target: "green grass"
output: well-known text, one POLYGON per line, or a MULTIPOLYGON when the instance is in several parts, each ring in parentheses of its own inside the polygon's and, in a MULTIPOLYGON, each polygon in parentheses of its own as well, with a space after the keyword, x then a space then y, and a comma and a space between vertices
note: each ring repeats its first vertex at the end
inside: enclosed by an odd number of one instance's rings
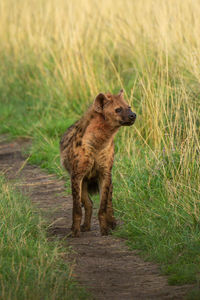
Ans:
POLYGON ((29 199, 23 196, 7 183, 1 174, 0 179, 0 255, 0 299, 4 300, 47 299, 55 300, 66 299, 89 299, 89 296, 82 289, 77 286, 72 278, 72 269, 66 262, 68 254, 66 249, 59 241, 49 241, 46 236, 46 232, 44 223, 39 216, 35 213, 29 199))
POLYGON ((19 1, 14 4, 12 0, 2 1, 0 8, 0 36, 1 40, 0 51, 1 68, 0 73, 0 133, 9 133, 11 137, 24 136, 32 139, 30 162, 34 163, 66 179, 68 189, 69 185, 66 173, 60 168, 59 153, 59 140, 66 128, 79 118, 93 100, 97 93, 106 91, 117 92, 121 88, 125 89, 126 97, 136 112, 138 117, 133 127, 120 129, 115 141, 116 155, 113 173, 114 191, 114 203, 116 214, 124 221, 124 225, 116 234, 126 237, 131 248, 140 249, 142 254, 146 258, 160 263, 163 273, 168 274, 170 284, 199 283, 198 274, 200 267, 200 184, 200 133, 199 129, 200 103, 199 43, 200 29, 200 5, 198 1, 183 0, 174 2, 146 0, 136 1, 111 1, 102 0, 100 4, 88 0, 68 2, 62 0, 38 1, 19 1), (10 12, 12 12, 12 22, 10 22, 10 12))
POLYGON ((129 246, 133 249, 141 249, 144 255, 147 259, 155 261, 161 264, 163 272, 169 275, 169 284, 178 284, 191 283, 196 281, 198 275, 200 263, 200 257, 199 253, 200 245, 200 223, 198 217, 189 213, 188 206, 193 207, 194 198, 199 204, 200 198, 197 190, 193 190, 189 192, 187 187, 177 185, 173 186, 170 181, 171 171, 170 163, 178 163, 179 157, 177 153, 173 153, 170 158, 166 154, 162 157, 165 159, 165 168, 162 167, 163 161, 159 167, 153 157, 149 158, 150 165, 146 165, 145 159, 138 160, 130 162, 126 159, 126 163, 118 154, 114 172, 114 182, 119 183, 115 185, 114 202, 117 209, 118 216, 123 220, 123 227, 118 230, 116 234, 127 238, 129 246), (167 176, 166 174, 167 166, 169 168, 167 176), (174 189, 176 193, 174 196, 174 189))

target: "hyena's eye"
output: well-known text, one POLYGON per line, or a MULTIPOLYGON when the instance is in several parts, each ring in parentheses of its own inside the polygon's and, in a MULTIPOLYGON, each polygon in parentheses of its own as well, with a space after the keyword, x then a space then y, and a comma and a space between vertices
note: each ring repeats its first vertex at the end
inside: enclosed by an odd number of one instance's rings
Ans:
POLYGON ((116 108, 115 111, 116 113, 120 113, 122 110, 122 108, 120 107, 118 108, 116 108))

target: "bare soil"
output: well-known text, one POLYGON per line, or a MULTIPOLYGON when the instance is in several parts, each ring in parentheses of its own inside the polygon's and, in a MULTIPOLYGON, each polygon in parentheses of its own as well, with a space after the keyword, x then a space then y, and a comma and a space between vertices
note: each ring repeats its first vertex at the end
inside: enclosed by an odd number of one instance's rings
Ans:
POLYGON ((130 251, 123 240, 112 236, 100 237, 98 222, 95 213, 93 217, 92 229, 90 232, 82 233, 80 238, 71 238, 70 233, 72 209, 72 200, 71 196, 67 196, 64 186, 65 182, 56 178, 56 176, 48 174, 38 167, 27 164, 27 158, 22 155, 22 148, 28 145, 27 140, 18 140, 14 142, 6 142, 2 135, 0 142, 0 172, 4 173, 8 179, 12 181, 22 192, 28 194, 32 202, 45 214, 50 227, 50 234, 58 237, 64 239, 66 246, 70 245, 73 250, 70 256, 75 278, 82 285, 91 293, 93 299, 117 300, 154 299, 185 299, 186 292, 191 289, 191 285, 177 286, 169 286, 165 276, 161 276, 159 267, 155 264, 144 261, 140 258, 136 251, 130 251))

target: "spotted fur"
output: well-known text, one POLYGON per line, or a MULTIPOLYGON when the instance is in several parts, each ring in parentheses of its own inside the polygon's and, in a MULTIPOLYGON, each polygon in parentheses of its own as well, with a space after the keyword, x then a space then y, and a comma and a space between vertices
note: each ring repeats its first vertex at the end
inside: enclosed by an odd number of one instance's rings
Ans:
POLYGON ((71 176, 71 184, 73 200, 72 232, 73 236, 78 237, 81 231, 89 231, 91 227, 92 206, 92 202, 89 196, 90 192, 99 190, 100 194, 100 206, 98 214, 100 229, 102 235, 107 235, 110 229, 114 229, 116 225, 116 221, 114 217, 112 202, 112 174, 111 174, 114 158, 114 137, 118 130, 122 126, 129 126, 133 124, 136 118, 136 114, 132 112, 124 98, 122 89, 118 95, 105 94, 101 93, 96 97, 93 104, 81 119, 67 129, 60 142, 61 163, 71 176), (85 217, 83 225, 81 227, 82 213, 82 205, 85 210, 85 217))

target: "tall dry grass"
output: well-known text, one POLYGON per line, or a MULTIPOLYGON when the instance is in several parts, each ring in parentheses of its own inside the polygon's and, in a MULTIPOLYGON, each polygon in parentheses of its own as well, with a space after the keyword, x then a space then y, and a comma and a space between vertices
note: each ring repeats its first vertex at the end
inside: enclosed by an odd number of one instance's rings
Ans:
MULTIPOLYGON (((98 92, 108 90, 115 91, 119 88, 124 87, 130 102, 138 113, 138 118, 135 131, 128 132, 130 142, 134 134, 142 143, 150 145, 153 152, 163 147, 168 152, 175 148, 182 153, 181 164, 186 176, 190 167, 191 161, 195 160, 200 148, 199 138, 200 60, 200 2, 191 0, 163 1, 144 0, 138 1, 92 1, 88 0, 80 1, 68 1, 60 0, 38 1, 9 0, 0 2, 0 48, 1 54, 10 55, 13 64, 17 66, 21 62, 33 59, 46 81, 47 86, 52 88, 53 84, 66 98, 59 106, 70 106, 72 101, 76 111, 84 110, 86 106, 98 92)), ((131 144, 126 149, 131 152, 131 144)))
POLYGON ((0 2, 0 23, 1 53, 11 53, 14 64, 21 60, 29 59, 29 55, 35 56, 37 64, 44 76, 48 76, 48 66, 52 64, 53 71, 64 91, 75 99, 80 94, 84 96, 83 101, 89 101, 88 92, 93 97, 99 90, 114 89, 124 86, 133 105, 136 103, 142 113, 138 121, 138 130, 145 133, 145 140, 152 140, 155 146, 159 146, 165 139, 164 135, 166 128, 171 138, 175 132, 182 133, 180 126, 184 121, 184 128, 188 136, 193 136, 198 147, 195 121, 197 117, 197 106, 200 78, 199 63, 200 35, 200 3, 196 1, 154 1, 150 0, 132 1, 67 1, 61 0, 37 1, 9 0, 0 2), (141 95, 134 95, 136 90, 141 95))

